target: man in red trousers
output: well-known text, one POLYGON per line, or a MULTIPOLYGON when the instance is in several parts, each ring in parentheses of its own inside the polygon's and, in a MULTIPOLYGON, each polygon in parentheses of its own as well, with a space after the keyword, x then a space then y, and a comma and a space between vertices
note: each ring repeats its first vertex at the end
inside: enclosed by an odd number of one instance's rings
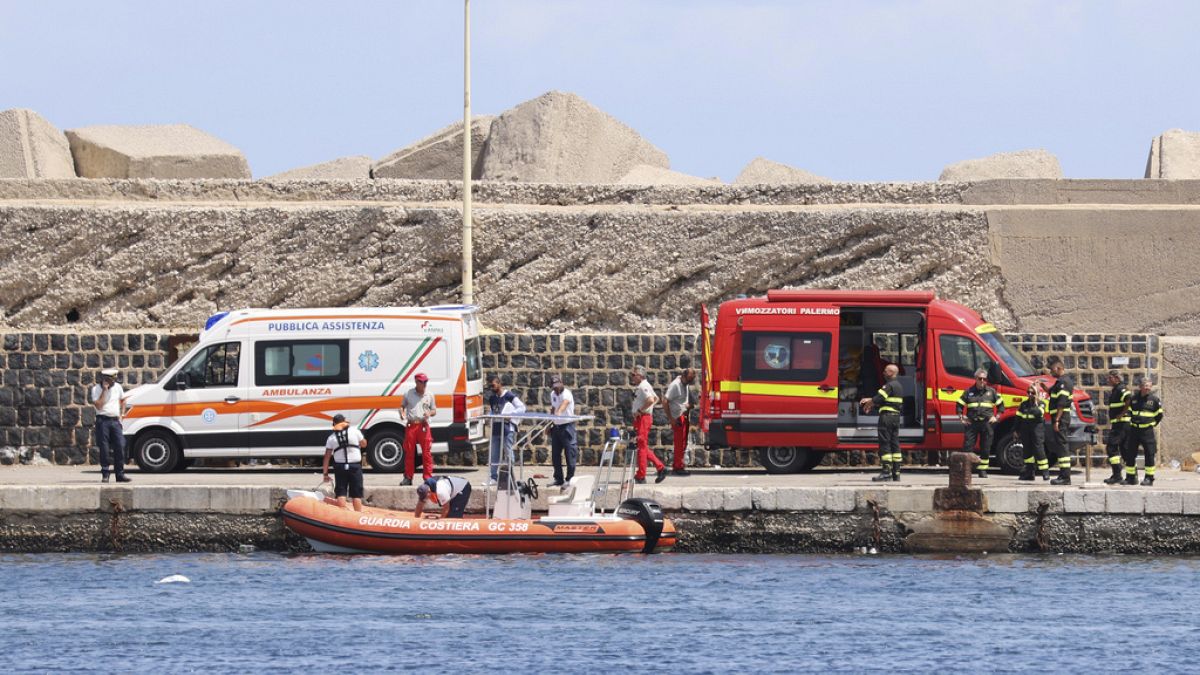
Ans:
POLYGON ((415 386, 404 394, 400 414, 402 421, 406 423, 404 442, 405 478, 399 485, 411 485, 415 469, 415 453, 417 445, 421 445, 423 461, 423 478, 427 479, 432 476, 434 468, 431 449, 433 441, 429 421, 436 413, 436 404, 434 395, 427 391, 428 377, 423 373, 417 373, 414 378, 415 386))

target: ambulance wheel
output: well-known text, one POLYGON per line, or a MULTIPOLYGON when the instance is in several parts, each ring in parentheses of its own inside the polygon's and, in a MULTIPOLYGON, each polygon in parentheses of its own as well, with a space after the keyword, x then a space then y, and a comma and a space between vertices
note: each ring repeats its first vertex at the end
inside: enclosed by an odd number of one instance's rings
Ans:
POLYGON ((387 429, 378 431, 370 436, 367 451, 368 459, 374 470, 385 473, 395 473, 403 470, 404 462, 403 433, 396 430, 387 429))
POLYGON ((823 456, 822 452, 806 448, 792 447, 767 447, 760 450, 760 462, 770 474, 784 474, 810 471, 820 462, 823 456))
POLYGON ((994 460, 998 462, 1003 473, 1014 474, 1020 473, 1024 466, 1023 454, 1024 450, 1023 445, 1015 433, 1009 432, 996 438, 993 445, 994 460))
POLYGON ((180 460, 180 452, 178 443, 172 434, 162 431, 151 431, 139 437, 135 443, 133 454, 134 459, 139 468, 143 471, 151 473, 161 473, 173 471, 180 460))

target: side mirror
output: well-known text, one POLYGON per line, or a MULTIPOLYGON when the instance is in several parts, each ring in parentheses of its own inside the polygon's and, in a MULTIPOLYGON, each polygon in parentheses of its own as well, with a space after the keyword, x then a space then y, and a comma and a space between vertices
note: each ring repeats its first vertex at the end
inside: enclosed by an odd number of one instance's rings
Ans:
POLYGON ((990 362, 987 369, 988 375, 988 382, 991 384, 997 384, 1003 381, 1003 375, 1000 367, 997 362, 990 362))
POLYGON ((176 377, 175 383, 178 390, 187 390, 190 386, 190 377, 188 373, 184 372, 179 372, 176 377))

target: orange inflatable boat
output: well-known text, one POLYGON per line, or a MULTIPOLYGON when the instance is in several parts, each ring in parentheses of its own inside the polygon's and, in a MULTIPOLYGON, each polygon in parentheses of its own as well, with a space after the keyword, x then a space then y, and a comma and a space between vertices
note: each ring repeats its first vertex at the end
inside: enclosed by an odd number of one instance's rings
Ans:
POLYGON ((314 492, 289 491, 290 498, 283 507, 281 515, 287 527, 306 538, 316 551, 345 553, 434 554, 456 553, 481 554, 527 553, 662 552, 671 550, 676 542, 675 527, 664 515, 658 504, 648 499, 626 499, 613 514, 553 515, 527 519, 473 518, 414 518, 413 513, 368 507, 359 512, 338 507, 335 501, 314 492))

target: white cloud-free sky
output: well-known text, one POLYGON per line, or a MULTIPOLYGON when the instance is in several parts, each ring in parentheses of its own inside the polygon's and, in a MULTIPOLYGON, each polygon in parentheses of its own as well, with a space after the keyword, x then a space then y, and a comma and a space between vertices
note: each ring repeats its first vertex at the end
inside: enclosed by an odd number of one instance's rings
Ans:
MULTIPOLYGON (((948 163, 998 152, 1041 147, 1058 155, 1067 177, 1141 178, 1151 137, 1171 128, 1199 129, 1200 2, 1091 0, 1058 2, 958 0, 863 1, 673 0, 472 0, 473 110, 493 114, 552 89, 577 93, 629 125, 668 153, 675 170, 731 180, 750 159, 760 155, 840 180, 930 180, 948 163)), ((256 177, 348 155, 382 156, 462 117, 462 4, 460 0, 322 2, 309 0, 124 1, 0 0, 0 108, 31 107, 63 129, 94 124, 190 123, 242 148, 256 177)))

